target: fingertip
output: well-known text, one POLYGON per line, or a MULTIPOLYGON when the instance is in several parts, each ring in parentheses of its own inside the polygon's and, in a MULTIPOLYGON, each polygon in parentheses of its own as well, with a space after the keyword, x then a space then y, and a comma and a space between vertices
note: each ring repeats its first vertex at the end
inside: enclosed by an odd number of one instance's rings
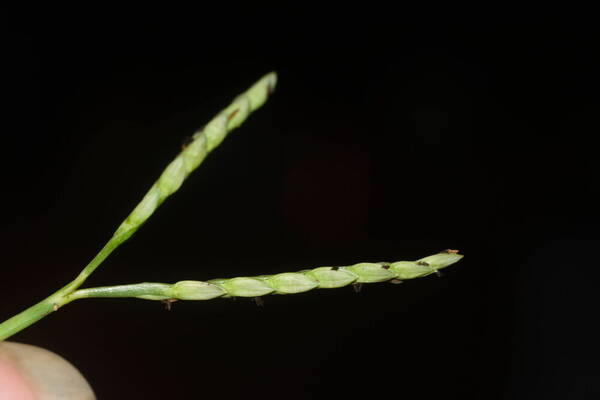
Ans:
POLYGON ((34 392, 26 378, 20 373, 15 365, 15 360, 0 349, 0 399, 21 400, 35 400, 34 392))
POLYGON ((63 358, 52 352, 42 348, 25 344, 4 341, 0 343, 0 399, 15 400, 54 399, 68 400, 72 399, 83 400, 94 400, 95 396, 89 384, 80 372, 71 364, 63 358))

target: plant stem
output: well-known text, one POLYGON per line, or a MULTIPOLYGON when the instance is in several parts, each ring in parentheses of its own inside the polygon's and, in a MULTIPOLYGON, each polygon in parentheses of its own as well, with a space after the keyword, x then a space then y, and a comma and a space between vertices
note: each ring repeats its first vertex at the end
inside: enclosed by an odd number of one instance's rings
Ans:
POLYGON ((140 284, 121 285, 115 286, 81 289, 74 292, 70 295, 70 301, 79 299, 88 298, 140 298, 152 300, 164 300, 172 298, 172 289, 173 285, 160 283, 138 283, 140 284))
POLYGON ((273 91, 277 80, 277 75, 273 72, 264 76, 245 92, 235 98, 231 104, 220 112, 207 124, 193 135, 192 140, 175 158, 166 168, 141 201, 121 224, 108 242, 73 281, 47 298, 7 320, 0 324, 0 342, 41 319, 74 299, 70 295, 81 286, 95 270, 115 249, 132 236, 165 200, 171 195, 176 192, 190 173, 198 167, 209 153, 220 144, 230 131, 240 126, 252 112, 264 104, 273 91))
POLYGON ((2 341, 33 324, 42 318, 57 310, 64 305, 71 301, 68 296, 68 294, 75 290, 74 282, 72 282, 47 298, 32 306, 0 324, 0 341, 2 341))

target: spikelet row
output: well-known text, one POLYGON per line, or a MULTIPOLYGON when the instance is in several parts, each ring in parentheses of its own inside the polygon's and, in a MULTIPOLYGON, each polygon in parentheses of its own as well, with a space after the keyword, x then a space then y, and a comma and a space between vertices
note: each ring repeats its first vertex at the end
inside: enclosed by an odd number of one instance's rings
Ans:
POLYGON ((372 283, 390 281, 394 283, 426 276, 434 273, 457 262, 463 257, 455 250, 446 250, 439 253, 416 261, 382 262, 373 263, 365 262, 347 266, 333 267, 327 266, 299 271, 250 277, 238 277, 227 279, 215 279, 207 281, 181 281, 173 284, 157 283, 143 283, 127 285, 83 289, 74 293, 73 298, 108 297, 133 297, 151 300, 209 300, 221 297, 259 297, 271 294, 292 294, 306 292, 317 288, 324 289, 339 288, 353 284, 372 283))
POLYGON ((263 77, 245 92, 235 98, 231 104, 220 112, 207 124, 193 135, 190 142, 185 146, 179 154, 165 169, 159 178, 144 196, 142 200, 116 230, 114 237, 124 236, 123 241, 134 232, 147 220, 166 198, 178 190, 190 173, 198 167, 209 153, 222 142, 229 132, 242 124, 252 112, 264 104, 269 96, 273 91, 277 81, 276 73, 269 73, 263 77))

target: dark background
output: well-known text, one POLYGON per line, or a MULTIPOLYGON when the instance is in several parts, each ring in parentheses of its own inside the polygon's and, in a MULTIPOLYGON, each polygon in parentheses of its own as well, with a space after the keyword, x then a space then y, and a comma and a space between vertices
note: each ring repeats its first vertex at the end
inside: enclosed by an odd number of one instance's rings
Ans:
POLYGON ((305 10, 239 9, 233 6, 220 10, 199 10, 149 16, 117 10, 43 10, 5 15, 1 170, 3 207, 0 214, 1 266, 0 319, 7 318, 64 285, 88 262, 180 149, 182 141, 267 71, 276 70, 280 76, 275 95, 221 145, 130 241, 115 252, 86 284, 95 286, 149 281, 168 282, 275 273, 325 265, 346 265, 361 261, 417 259, 447 248, 458 248, 466 257, 439 277, 432 276, 398 285, 368 285, 357 295, 349 288, 287 296, 269 296, 261 309, 248 299, 179 303, 168 313, 160 303, 126 299, 85 300, 71 305, 11 338, 55 351, 79 367, 101 399, 140 398, 260 398, 317 399, 338 396, 468 399, 589 399, 600 393, 598 334, 598 150, 600 78, 595 20, 563 13, 430 13, 386 16, 386 10, 305 10))

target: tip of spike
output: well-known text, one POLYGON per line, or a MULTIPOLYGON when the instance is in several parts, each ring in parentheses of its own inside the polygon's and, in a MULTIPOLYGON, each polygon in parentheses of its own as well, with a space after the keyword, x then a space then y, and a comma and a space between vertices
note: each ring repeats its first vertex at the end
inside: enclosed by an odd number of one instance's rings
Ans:
POLYGON ((447 249, 440 251, 440 253, 445 254, 458 254, 459 252, 459 250, 447 249))
POLYGON ((277 74, 274 70, 264 76, 263 79, 266 81, 267 93, 268 96, 271 96, 275 89, 275 87, 277 83, 277 74))
POLYGON ((457 250, 448 249, 434 255, 426 257, 417 261, 419 263, 425 263, 437 270, 451 265, 457 262, 465 256, 459 254, 457 250))

